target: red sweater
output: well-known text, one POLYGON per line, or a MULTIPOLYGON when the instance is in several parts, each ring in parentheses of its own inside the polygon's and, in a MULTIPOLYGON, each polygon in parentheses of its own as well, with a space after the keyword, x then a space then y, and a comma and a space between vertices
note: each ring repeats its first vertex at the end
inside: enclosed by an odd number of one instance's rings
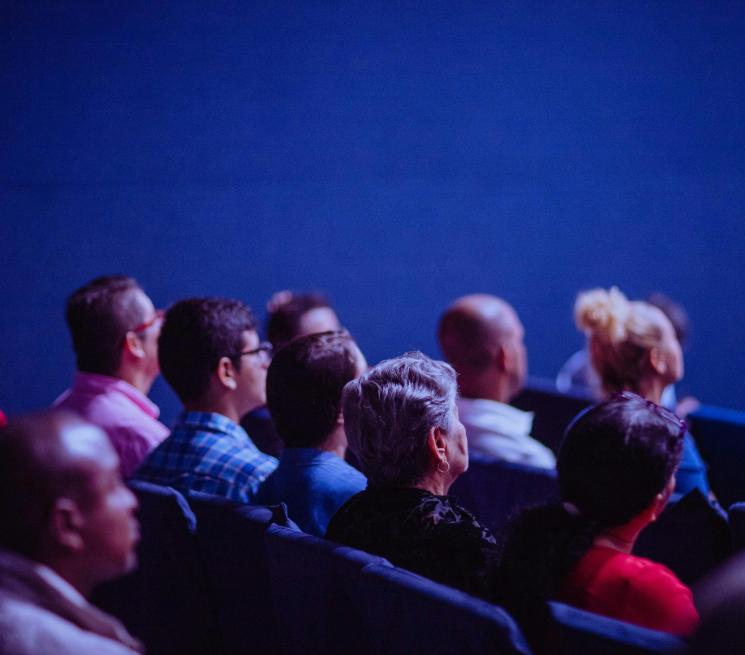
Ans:
POLYGON ((645 627, 684 636, 690 635, 698 625, 699 617, 689 588, 682 584, 670 570, 649 560, 601 546, 593 546, 582 558, 564 582, 559 600, 585 610, 645 627))

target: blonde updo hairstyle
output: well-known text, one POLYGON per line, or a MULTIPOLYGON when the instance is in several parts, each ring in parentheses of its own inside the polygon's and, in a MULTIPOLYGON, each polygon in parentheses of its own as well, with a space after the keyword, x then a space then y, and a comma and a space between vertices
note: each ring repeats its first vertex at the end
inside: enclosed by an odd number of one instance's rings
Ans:
POLYGON ((604 390, 609 393, 625 390, 638 391, 641 381, 653 372, 650 366, 649 353, 654 347, 659 347, 664 336, 663 329, 664 323, 670 321, 659 308, 642 301, 630 301, 616 286, 607 290, 599 288, 580 293, 576 301, 574 310, 576 324, 588 337, 590 360, 601 380, 604 390))

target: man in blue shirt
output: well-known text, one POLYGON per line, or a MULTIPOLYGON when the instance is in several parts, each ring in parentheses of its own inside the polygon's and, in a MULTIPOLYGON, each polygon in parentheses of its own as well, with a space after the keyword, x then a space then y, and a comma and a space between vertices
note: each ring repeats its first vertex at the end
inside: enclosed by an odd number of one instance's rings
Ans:
POLYGON ((182 491, 201 491, 245 503, 252 501, 260 485, 277 466, 277 460, 260 452, 239 424, 240 418, 249 411, 264 404, 266 375, 271 351, 271 346, 259 343, 255 320, 249 309, 240 301, 220 298, 199 298, 181 301, 172 306, 166 314, 159 341, 160 371, 184 404, 184 410, 176 422, 169 437, 150 454, 134 476, 139 479, 176 488, 182 491))
POLYGON ((278 468, 261 487, 257 500, 265 504, 286 503, 290 517, 307 533, 323 537, 330 519, 351 496, 365 489, 368 484, 364 475, 344 461, 347 443, 341 411, 341 394, 346 383, 360 376, 366 368, 365 358, 346 331, 333 331, 297 338, 279 350, 272 361, 267 378, 267 395, 268 407, 278 433, 284 442, 285 449, 278 468))

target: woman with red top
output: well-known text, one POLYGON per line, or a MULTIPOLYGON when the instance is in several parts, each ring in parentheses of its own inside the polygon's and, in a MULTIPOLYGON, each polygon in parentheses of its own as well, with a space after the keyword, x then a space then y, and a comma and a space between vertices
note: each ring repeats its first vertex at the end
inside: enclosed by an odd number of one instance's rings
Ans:
POLYGON ((639 533, 661 513, 675 486, 675 473, 681 457, 686 424, 668 411, 630 392, 622 392, 580 414, 567 429, 559 454, 557 468, 562 503, 526 510, 518 517, 506 542, 497 581, 497 601, 513 612, 538 650, 542 650, 549 628, 548 600, 558 600, 579 608, 638 625, 683 636, 691 634, 699 621, 690 590, 666 567, 631 554, 639 533))

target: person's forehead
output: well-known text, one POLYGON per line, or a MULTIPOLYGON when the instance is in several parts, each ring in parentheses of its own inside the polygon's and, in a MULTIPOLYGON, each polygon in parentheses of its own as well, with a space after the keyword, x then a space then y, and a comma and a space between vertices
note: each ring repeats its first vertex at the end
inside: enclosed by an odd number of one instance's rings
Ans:
POLYGON ((318 307, 309 310, 302 315, 300 322, 300 336, 339 329, 339 322, 334 310, 329 307, 318 307))
POLYGON ((259 338, 257 332, 254 330, 245 330, 243 333, 243 337, 244 349, 253 349, 259 346, 259 338))

